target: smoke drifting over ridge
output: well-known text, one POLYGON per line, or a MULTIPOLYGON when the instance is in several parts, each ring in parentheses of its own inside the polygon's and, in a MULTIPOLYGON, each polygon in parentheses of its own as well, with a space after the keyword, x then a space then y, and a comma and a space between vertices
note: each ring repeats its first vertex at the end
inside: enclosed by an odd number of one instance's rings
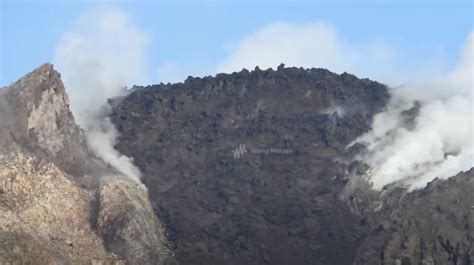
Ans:
MULTIPOLYGON (((392 99, 386 111, 376 116, 372 130, 356 141, 367 143, 369 152, 361 158, 372 167, 373 171, 368 180, 378 189, 389 184, 405 185, 412 189, 421 188, 435 178, 447 178, 474 166, 473 149, 473 57, 474 33, 470 35, 458 66, 450 73, 422 78, 407 76, 395 59, 396 52, 389 45, 378 42, 353 45, 341 38, 331 26, 323 23, 294 24, 290 23, 274 23, 255 32, 242 39, 236 47, 235 52, 215 66, 218 71, 230 72, 257 66, 262 68, 275 67, 281 63, 299 67, 326 67, 330 70, 339 72, 346 71, 375 78, 379 81, 391 84, 396 80, 411 78, 416 80, 400 88, 391 89, 392 99)), ((100 8, 83 15, 72 30, 64 34, 57 47, 55 64, 60 71, 71 99, 71 108, 79 124, 85 129, 90 147, 95 154, 127 176, 137 178, 140 173, 131 160, 114 149, 117 132, 107 116, 109 109, 106 99, 127 93, 123 86, 141 80, 146 72, 145 59, 148 36, 130 23, 126 15, 121 10, 110 8, 100 8)))
POLYGON ((436 178, 446 179, 453 176, 474 166, 474 111, 473 90, 474 32, 470 33, 458 64, 451 73, 438 77, 432 77, 431 81, 416 82, 397 89, 392 89, 392 100, 386 111, 377 115, 374 120, 372 130, 356 141, 368 144, 369 153, 362 158, 374 169, 368 180, 373 183, 374 188, 380 189, 389 184, 394 184, 406 186, 411 190, 425 187, 427 183, 436 178), (410 117, 410 112, 414 113, 414 117, 410 117))
POLYGON ((473 105, 473 65, 474 33, 470 34, 457 66, 452 72, 445 74, 433 74, 420 77, 420 73, 431 70, 429 64, 409 73, 397 58, 397 51, 388 44, 377 42, 358 44, 350 43, 341 38, 332 26, 322 23, 273 23, 239 40, 234 52, 219 66, 219 70, 230 72, 239 70, 243 67, 251 69, 257 65, 262 68, 275 67, 282 62, 291 66, 302 67, 322 67, 337 72, 348 71, 355 74, 374 78, 381 82, 398 85, 401 80, 414 80, 402 87, 390 89, 392 99, 386 111, 376 116, 371 131, 355 142, 366 142, 369 150, 368 154, 360 158, 372 167, 372 172, 368 178, 375 188, 379 189, 388 184, 404 185, 411 189, 422 188, 430 181, 436 178, 447 178, 474 166, 473 147, 474 142, 473 121, 474 114, 473 105))
POLYGON ((89 148, 101 159, 125 175, 137 180, 140 176, 140 172, 131 159, 119 153, 114 147, 118 134, 114 126, 106 115, 110 112, 110 107, 107 103, 107 99, 126 94, 125 86, 142 79, 145 72, 145 53, 149 37, 132 25, 126 15, 118 9, 107 7, 90 10, 82 15, 71 30, 65 33, 57 44, 54 63, 60 71, 71 101, 71 109, 79 125, 85 130, 89 148))

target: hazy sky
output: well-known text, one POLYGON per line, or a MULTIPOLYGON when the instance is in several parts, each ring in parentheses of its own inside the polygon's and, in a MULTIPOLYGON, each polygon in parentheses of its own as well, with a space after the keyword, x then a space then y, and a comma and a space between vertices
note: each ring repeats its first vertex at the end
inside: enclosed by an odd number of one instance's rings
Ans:
MULTIPOLYGON (((289 23, 292 27, 281 33, 293 36, 287 32, 310 23, 322 23, 329 26, 337 35, 338 41, 357 47, 372 46, 375 42, 377 47, 388 47, 388 54, 396 53, 396 62, 408 71, 417 68, 421 64, 428 64, 441 67, 450 67, 456 62, 459 51, 469 33, 473 28, 473 1, 367 1, 168 1, 110 1, 101 3, 94 1, 27 1, 1 0, 0 75, 0 86, 7 85, 42 63, 53 61, 57 44, 63 34, 69 30, 83 13, 105 4, 120 9, 135 27, 149 36, 149 42, 146 53, 147 82, 178 81, 189 75, 214 74, 234 56, 248 36, 259 36, 258 32, 267 27, 279 22, 289 23)), ((281 41, 286 36, 280 36, 274 41, 281 41)), ((318 68, 326 65, 313 65, 318 68)))

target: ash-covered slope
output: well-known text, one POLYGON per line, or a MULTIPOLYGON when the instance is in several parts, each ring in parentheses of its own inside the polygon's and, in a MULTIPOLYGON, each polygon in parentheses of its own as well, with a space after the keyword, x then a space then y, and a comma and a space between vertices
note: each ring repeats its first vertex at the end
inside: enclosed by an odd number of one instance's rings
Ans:
POLYGON ((472 171, 448 181, 436 181, 425 189, 411 193, 396 188, 381 192, 373 191, 362 179, 368 167, 352 158, 365 148, 359 144, 346 151, 347 145, 369 129, 374 115, 386 106, 389 96, 385 85, 345 73, 338 75, 323 69, 286 68, 282 65, 276 70, 257 70, 199 78, 188 78, 184 83, 139 87, 127 97, 115 100, 112 118, 121 135, 117 147, 122 152, 134 158, 143 175, 143 181, 148 188, 155 212, 166 224, 176 257, 183 264, 472 264, 473 198, 462 193, 474 190, 472 171))
POLYGON ((140 184, 121 175, 91 154, 88 150, 82 130, 75 124, 73 116, 70 111, 68 97, 58 74, 49 63, 41 66, 15 83, 0 91, 0 264, 117 264, 167 264, 173 262, 169 251, 161 224, 152 211, 146 189, 140 184))

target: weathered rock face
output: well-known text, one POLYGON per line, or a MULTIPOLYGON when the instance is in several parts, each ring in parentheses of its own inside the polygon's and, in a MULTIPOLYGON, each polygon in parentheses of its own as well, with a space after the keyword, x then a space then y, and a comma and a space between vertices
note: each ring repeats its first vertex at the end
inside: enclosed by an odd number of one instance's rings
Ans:
POLYGON ((121 176, 90 153, 87 147, 82 130, 75 124, 73 116, 69 109, 67 94, 58 74, 50 64, 45 64, 10 86, 0 91, 0 182, 2 186, 0 190, 0 263, 46 264, 169 264, 173 262, 161 224, 154 214, 149 202, 146 188, 125 176, 121 176), (114 235, 113 241, 108 237, 114 235))
POLYGON ((111 178, 104 182, 100 190, 99 196, 100 200, 99 205, 99 210, 96 223, 98 231, 102 236, 108 249, 117 254, 124 259, 133 260, 134 264, 169 264, 173 263, 172 254, 165 244, 166 240, 165 236, 165 232, 162 225, 155 215, 152 209, 143 185, 132 182, 111 178))
POLYGON ((44 64, 15 83, 0 92, 0 109, 2 113, 1 122, 0 139, 1 149, 10 150, 14 149, 29 152, 37 156, 45 158, 55 162, 60 168, 71 174, 80 175, 93 165, 86 165, 88 154, 84 138, 69 109, 69 101, 58 72, 54 70, 51 64, 44 64))
POLYGON ((360 246, 355 264, 444 264, 463 265, 474 264, 474 192, 474 169, 444 181, 436 180, 432 182, 424 189, 400 196, 396 194, 390 194, 383 197, 385 206, 383 210, 385 217, 379 219, 369 235, 360 246))
POLYGON ((5 155, 0 154, 0 181, 2 185, 0 193, 0 264, 90 264, 94 261, 108 263, 119 260, 112 255, 106 252, 101 239, 93 230, 90 224, 91 217, 89 209, 92 195, 79 187, 65 176, 63 172, 51 163, 20 153, 5 155))
POLYGON ((245 71, 228 75, 221 74, 213 78, 188 78, 184 83, 143 87, 137 87, 133 93, 114 102, 115 108, 112 118, 121 134, 117 148, 133 158, 143 173, 143 181, 149 190, 153 207, 169 233, 177 259, 183 264, 472 264, 473 242, 472 208, 474 197, 461 194, 473 191, 472 171, 447 181, 437 181, 425 189, 411 193, 401 189, 390 189, 382 193, 374 191, 361 178, 368 166, 350 160, 365 147, 357 145, 346 151, 346 146, 364 132, 369 130, 373 115, 383 109, 389 97, 384 85, 365 79, 359 79, 349 74, 337 75, 322 69, 303 69, 279 67, 278 71, 245 71))

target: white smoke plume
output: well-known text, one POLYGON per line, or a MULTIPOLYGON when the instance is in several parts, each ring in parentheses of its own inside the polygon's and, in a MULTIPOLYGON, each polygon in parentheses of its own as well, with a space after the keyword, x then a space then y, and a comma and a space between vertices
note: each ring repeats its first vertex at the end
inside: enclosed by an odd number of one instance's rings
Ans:
POLYGON ((401 87, 390 89, 392 98, 386 111, 376 116, 371 131, 355 142, 367 142, 369 154, 361 158, 370 165, 372 169, 368 180, 373 183, 374 188, 379 189, 388 184, 402 185, 412 189, 421 188, 435 178, 448 178, 474 166, 473 149, 473 66, 474 33, 471 33, 457 66, 453 71, 445 74, 432 74, 432 65, 428 63, 407 70, 395 49, 388 44, 375 41, 360 44, 350 43, 342 38, 332 26, 322 23, 282 23, 271 24, 256 31, 236 43, 234 52, 222 63, 218 66, 218 71, 231 72, 246 68, 251 69, 256 66, 263 68, 275 67, 281 63, 291 66, 302 67, 322 67, 337 72, 347 71, 363 77, 367 76, 387 84, 397 86, 404 80, 413 80, 401 87), (419 108, 418 113, 410 114, 409 110, 415 107, 419 108), (410 115, 415 117, 413 121, 409 121, 410 115), (427 72, 431 74, 420 75, 427 72))
POLYGON ((373 168, 369 178, 375 189, 381 189, 386 185, 394 183, 405 186, 411 190, 425 187, 427 183, 436 178, 445 179, 453 176, 474 166, 474 140, 473 67, 474 33, 470 33, 457 67, 451 73, 422 82, 417 81, 397 89, 392 89, 392 100, 387 111, 379 114, 374 119, 372 131, 357 140, 368 144, 369 154, 363 158, 373 168), (419 113, 411 123, 404 118, 408 110, 415 106, 415 100, 419 103, 419 113))
POLYGON ((114 147, 118 134, 112 123, 106 116, 110 110, 106 99, 126 94, 125 86, 142 79, 146 69, 145 51, 148 45, 148 35, 141 31, 132 24, 126 14, 117 8, 109 7, 100 7, 83 13, 70 30, 63 35, 57 44, 54 63, 61 73, 71 101, 71 109, 79 125, 85 130, 89 147, 98 157, 125 175, 137 180, 140 176, 140 172, 129 157, 120 154, 114 147))

